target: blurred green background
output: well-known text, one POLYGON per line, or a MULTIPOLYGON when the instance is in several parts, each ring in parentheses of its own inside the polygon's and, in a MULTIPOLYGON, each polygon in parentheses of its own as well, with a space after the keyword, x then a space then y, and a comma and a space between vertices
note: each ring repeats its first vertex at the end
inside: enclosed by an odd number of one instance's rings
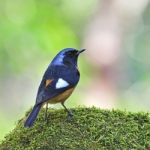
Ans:
MULTIPOLYGON (((74 107, 79 105, 96 106, 103 108, 114 108, 125 109, 131 111, 150 111, 150 24, 150 5, 148 1, 144 0, 141 2, 136 0, 136 7, 131 4, 130 6, 122 0, 118 0, 115 2, 100 0, 85 0, 81 1, 77 0, 63 1, 55 0, 12 0, 0 0, 0 139, 14 127, 17 120, 24 116, 24 114, 34 103, 38 86, 45 70, 52 59, 61 49, 68 47, 73 47, 78 49, 83 48, 87 49, 86 53, 81 56, 79 62, 79 66, 81 73, 81 80, 75 92, 67 103, 67 107, 74 107), (111 49, 115 46, 115 50, 111 49), (103 59, 106 61, 98 61, 103 59), (102 42, 103 46, 100 45, 102 42)), ((60 107, 59 104, 51 107, 60 107)))

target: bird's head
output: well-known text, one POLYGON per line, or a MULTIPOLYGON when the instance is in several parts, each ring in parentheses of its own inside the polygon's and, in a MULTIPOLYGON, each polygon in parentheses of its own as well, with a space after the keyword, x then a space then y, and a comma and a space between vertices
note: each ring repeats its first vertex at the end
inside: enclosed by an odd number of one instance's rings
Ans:
POLYGON ((51 63, 53 65, 76 65, 77 67, 77 63, 78 57, 80 54, 81 53, 86 50, 84 49, 79 50, 72 48, 66 48, 62 50, 61 50, 55 57, 51 63))

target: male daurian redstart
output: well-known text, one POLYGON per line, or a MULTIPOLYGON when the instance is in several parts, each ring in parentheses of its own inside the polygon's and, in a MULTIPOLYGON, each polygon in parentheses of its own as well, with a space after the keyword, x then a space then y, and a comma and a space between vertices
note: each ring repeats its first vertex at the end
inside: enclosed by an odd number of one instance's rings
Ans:
POLYGON ((80 74, 77 65, 78 57, 85 49, 78 50, 73 48, 66 48, 62 50, 54 57, 54 58, 48 67, 46 71, 43 76, 42 80, 39 87, 37 95, 35 104, 31 112, 26 120, 24 124, 25 127, 31 127, 36 119, 39 112, 41 108, 45 103, 46 105, 45 119, 47 119, 47 115, 48 103, 53 104, 57 103, 61 103, 64 108, 68 114, 68 118, 70 118, 73 116, 72 112, 68 110, 64 104, 65 100, 71 95, 79 80, 80 76, 80 74))

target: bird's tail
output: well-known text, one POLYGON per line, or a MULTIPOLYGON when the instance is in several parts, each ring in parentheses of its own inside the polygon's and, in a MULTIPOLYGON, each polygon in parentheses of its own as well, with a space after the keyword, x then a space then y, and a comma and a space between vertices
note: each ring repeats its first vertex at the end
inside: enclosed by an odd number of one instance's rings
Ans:
POLYGON ((36 119, 39 112, 42 106, 40 103, 39 105, 35 105, 32 110, 32 111, 29 115, 24 124, 24 127, 31 127, 36 119))

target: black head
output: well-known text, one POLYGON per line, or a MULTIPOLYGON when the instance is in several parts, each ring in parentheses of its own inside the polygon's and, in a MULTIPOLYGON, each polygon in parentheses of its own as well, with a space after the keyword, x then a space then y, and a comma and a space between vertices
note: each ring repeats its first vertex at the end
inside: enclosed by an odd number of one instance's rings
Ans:
POLYGON ((84 51, 86 50, 84 49, 79 50, 72 48, 66 48, 64 49, 57 54, 51 63, 51 64, 60 65, 77 65, 77 62, 79 54, 83 52, 84 51))

